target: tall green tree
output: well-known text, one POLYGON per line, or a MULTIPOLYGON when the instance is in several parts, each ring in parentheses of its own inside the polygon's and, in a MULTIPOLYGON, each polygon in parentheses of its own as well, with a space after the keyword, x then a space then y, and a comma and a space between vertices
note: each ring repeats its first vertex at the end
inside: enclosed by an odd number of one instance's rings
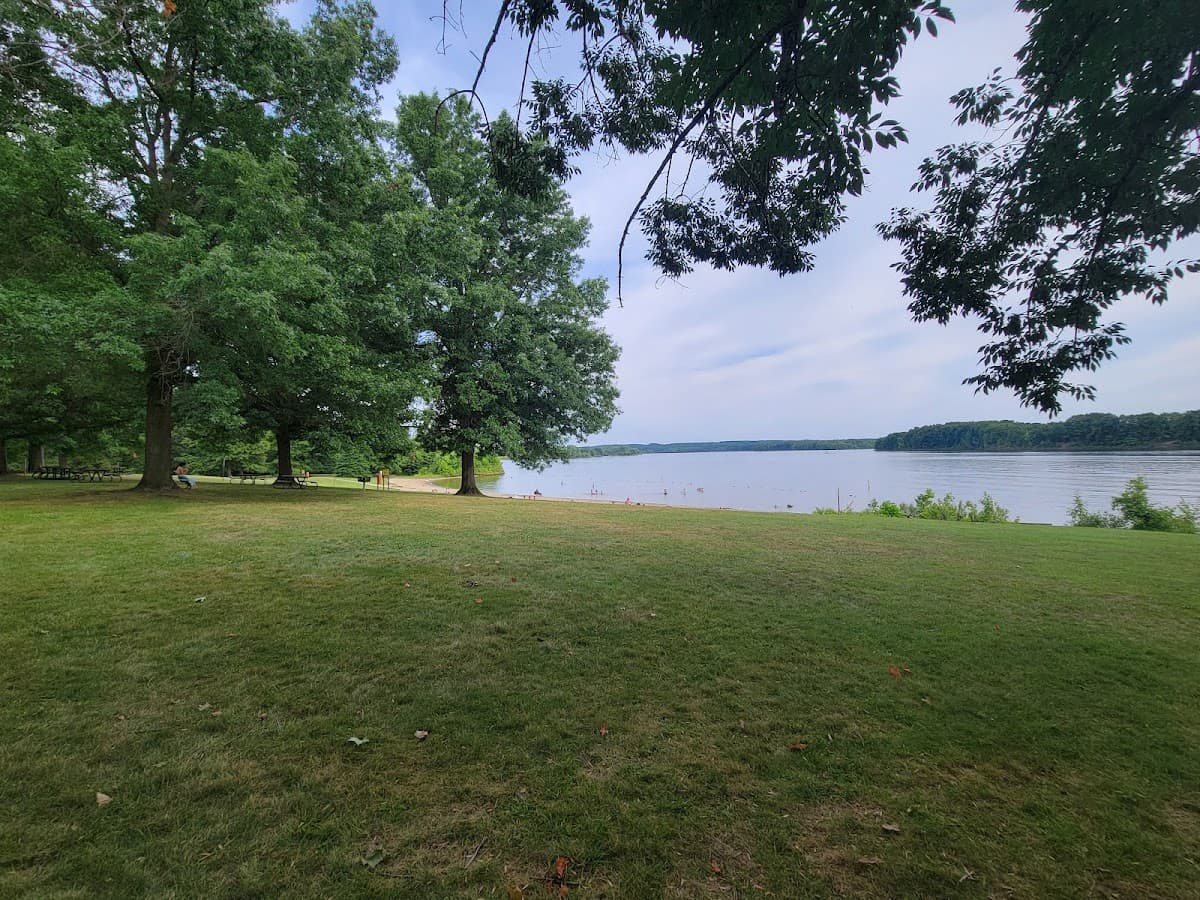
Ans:
POLYGON ((53 127, 65 143, 86 147, 98 181, 123 203, 118 219, 129 233, 130 290, 146 310, 141 338, 145 370, 146 435, 143 489, 171 488, 171 401, 176 388, 190 376, 196 363, 196 339, 206 324, 195 315, 194 296, 181 292, 180 272, 203 252, 185 222, 197 209, 200 166, 209 147, 240 149, 264 158, 277 150, 286 132, 304 130, 327 116, 370 115, 377 87, 395 68, 393 44, 374 30, 374 10, 366 3, 321 2, 308 27, 296 31, 264 0, 180 0, 160 5, 132 0, 114 0, 101 4, 21 4, 22 15, 5 15, 8 30, 21 36, 21 57, 37 64, 23 65, 20 92, 26 109, 34 109, 44 127, 53 127))
POLYGON ((566 442, 608 428, 616 411, 614 369, 619 350, 595 322, 606 308, 606 283, 600 279, 580 279, 580 250, 586 243, 587 222, 572 215, 563 191, 555 186, 526 197, 500 190, 488 165, 486 146, 475 137, 478 123, 463 100, 439 107, 434 97, 409 97, 399 109, 395 146, 410 169, 426 206, 408 221, 407 257, 414 266, 405 289, 421 299, 420 322, 434 373, 433 389, 424 412, 419 438, 426 448, 458 453, 463 461, 460 494, 479 494, 474 467, 476 453, 499 454, 528 466, 566 457, 566 442))
POLYGON ((914 318, 944 323, 957 316, 975 317, 988 341, 981 349, 982 373, 965 380, 984 392, 1010 388, 1027 406, 1058 413, 1063 395, 1091 399, 1093 387, 1070 380, 1072 373, 1095 370, 1129 340, 1122 325, 1104 315, 1118 299, 1132 296, 1165 303, 1172 280, 1200 270, 1200 260, 1168 261, 1163 252, 1200 229, 1200 13, 1190 0, 1022 0, 1017 7, 1033 16, 1015 78, 998 71, 983 85, 954 95, 959 124, 976 123, 990 127, 997 137, 944 147, 922 164, 916 189, 935 195, 929 210, 898 209, 880 231, 902 245, 899 269, 914 318))
MULTIPOLYGON (((387 272, 396 265, 383 225, 384 211, 414 206, 406 184, 392 181, 386 161, 376 152, 376 168, 356 184, 334 220, 291 155, 260 162, 248 154, 212 150, 209 155, 210 171, 202 195, 207 221, 201 225, 209 251, 191 273, 198 286, 198 309, 210 324, 200 348, 200 377, 231 389, 239 416, 250 431, 271 430, 277 442, 278 485, 293 484, 292 443, 313 430, 358 436, 385 428, 407 415, 418 385, 414 371, 416 339, 406 298, 395 291, 387 272)), ((202 393, 219 402, 220 392, 210 387, 202 393)), ((210 412, 221 418, 228 412, 219 405, 210 412)))

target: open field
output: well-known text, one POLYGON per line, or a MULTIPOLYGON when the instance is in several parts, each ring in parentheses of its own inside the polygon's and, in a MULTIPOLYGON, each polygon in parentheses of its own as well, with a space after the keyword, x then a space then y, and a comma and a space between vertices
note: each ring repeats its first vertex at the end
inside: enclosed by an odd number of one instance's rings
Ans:
POLYGON ((1200 539, 1180 535, 473 499, 357 490, 279 491, 216 484, 163 499, 108 486, 0 480, 0 897, 557 897, 555 859, 566 856, 568 897, 1195 897, 1200 877, 1200 539))

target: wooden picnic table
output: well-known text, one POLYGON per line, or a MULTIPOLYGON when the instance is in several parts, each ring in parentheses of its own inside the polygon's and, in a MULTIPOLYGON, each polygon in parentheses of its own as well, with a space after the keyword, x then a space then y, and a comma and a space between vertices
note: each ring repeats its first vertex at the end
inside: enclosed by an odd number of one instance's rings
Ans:
POLYGON ((259 479, 265 479, 275 477, 272 473, 263 472, 241 471, 231 471, 228 476, 231 484, 235 479, 244 484, 247 480, 255 485, 259 479))

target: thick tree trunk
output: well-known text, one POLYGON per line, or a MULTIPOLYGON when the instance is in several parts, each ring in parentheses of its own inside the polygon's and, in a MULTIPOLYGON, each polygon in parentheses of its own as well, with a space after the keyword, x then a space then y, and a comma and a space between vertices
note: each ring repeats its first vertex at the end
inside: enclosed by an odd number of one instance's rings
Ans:
POLYGON ((68 455, 63 452, 59 452, 57 459, 57 465, 61 468, 65 468, 69 465, 68 455))
POLYGON ((36 472, 41 469, 45 468, 45 445, 37 444, 31 441, 29 444, 29 471, 36 472))
POLYGON ((7 459, 7 449, 6 440, 4 437, 0 437, 0 476, 9 474, 7 459))
POLYGON ((173 385, 170 380, 157 373, 152 373, 148 378, 144 465, 143 475, 136 489, 161 491, 172 490, 177 487, 172 476, 175 464, 171 457, 172 445, 172 405, 173 385))
POLYGON ((289 426, 280 426, 276 431, 277 453, 277 478, 273 486, 288 487, 298 486, 294 476, 292 460, 292 433, 289 426))
POLYGON ((475 470, 475 455, 474 450, 466 450, 461 452, 461 466, 462 472, 460 489, 456 492, 459 495, 483 496, 476 483, 475 470))

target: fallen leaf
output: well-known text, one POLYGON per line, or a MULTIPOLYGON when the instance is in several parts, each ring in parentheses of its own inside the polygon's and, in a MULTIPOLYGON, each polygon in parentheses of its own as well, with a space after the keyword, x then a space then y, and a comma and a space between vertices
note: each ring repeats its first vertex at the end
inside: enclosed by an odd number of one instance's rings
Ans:
POLYGON ((127 717, 123 714, 118 714, 116 718, 117 718, 118 721, 125 721, 127 717))
POLYGON ((903 674, 897 666, 893 665, 888 668, 888 674, 894 679, 901 679, 903 674))
POLYGON ((882 825, 882 829, 886 832, 893 833, 900 833, 901 829, 899 825, 886 823, 882 825))
POLYGON ((656 612, 651 611, 649 614, 650 619, 651 618, 656 618, 657 616, 656 612))
POLYGON ((474 603, 478 605, 483 603, 483 599, 481 598, 475 598, 474 603))
POLYGON ((407 582, 405 582, 403 586, 406 588, 410 588, 411 586, 411 584, 407 582))
POLYGON ((602 737, 606 737, 608 735, 609 731, 608 727, 605 721, 600 728, 599 733, 602 737))
POLYGON ((723 870, 719 862, 713 860, 709 862, 709 866, 715 875, 721 875, 723 870))
POLYGON ((376 868, 383 860, 385 856, 384 851, 380 848, 376 848, 368 854, 360 858, 360 863, 372 869, 376 868))
POLYGON ((199 603, 205 602, 207 598, 205 597, 207 596, 199 596, 195 598, 194 597, 194 602, 199 603))
POLYGON ((417 730, 414 734, 415 738, 419 741, 423 741, 429 736, 429 732, 425 730, 417 730))
POLYGON ((512 583, 517 583, 518 579, 515 577, 513 577, 510 579, 512 583))
POLYGON ((565 898, 569 893, 567 884, 560 885, 558 894, 559 898, 565 898))
POLYGON ((110 796, 101 792, 96 792, 95 796, 97 805, 102 806, 108 805, 113 800, 110 796))
POLYGON ((789 745, 788 748, 791 751, 802 751, 807 749, 809 745, 805 742, 801 741, 796 741, 789 745))
POLYGON ((921 702, 927 705, 931 705, 931 701, 929 697, 921 697, 921 702))
POLYGON ((258 713, 258 719, 261 721, 267 720, 268 716, 267 712, 263 711, 258 713))
POLYGON ((197 709, 200 711, 206 711, 212 708, 211 704, 206 702, 198 706, 197 709))
POLYGON ((507 893, 510 900, 524 900, 525 894, 522 888, 514 885, 507 886, 507 893))
POLYGON ((565 877, 568 865, 570 861, 568 857, 560 856, 556 858, 555 865, 555 870, 557 878, 561 881, 565 877))
POLYGON ((217 709, 210 713, 211 717, 221 717, 223 714, 221 710, 217 709))
POLYGON ((883 862, 879 857, 864 857, 858 859, 857 862, 862 865, 877 865, 883 862))
POLYGON ((352 736, 348 738, 347 742, 354 744, 356 746, 361 746, 369 742, 369 739, 356 737, 357 736, 352 736))

